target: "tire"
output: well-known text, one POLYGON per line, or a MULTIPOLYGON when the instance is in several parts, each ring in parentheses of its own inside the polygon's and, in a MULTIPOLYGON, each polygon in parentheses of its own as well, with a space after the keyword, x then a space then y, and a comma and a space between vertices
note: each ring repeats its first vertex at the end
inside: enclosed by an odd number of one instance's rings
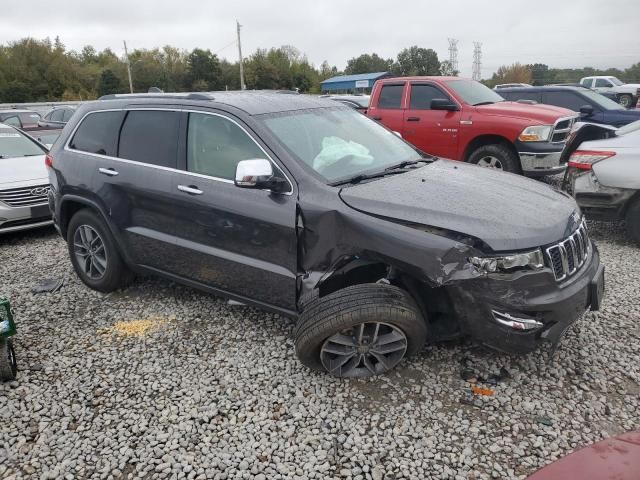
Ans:
POLYGON ((474 164, 504 171, 512 173, 521 174, 522 172, 518 156, 507 146, 502 144, 488 144, 480 147, 473 151, 469 157, 468 162, 474 164), (488 165, 493 161, 495 161, 495 168, 488 165))
POLYGON ((13 346, 11 341, 0 337, 0 380, 7 381, 15 380, 17 373, 17 363, 13 346))
POLYGON ((301 363, 314 370, 326 371, 337 377, 367 377, 382 374, 396 366, 403 358, 413 355, 423 347, 427 336, 427 326, 417 305, 407 292, 395 286, 379 284, 362 284, 344 288, 309 303, 301 315, 294 333, 296 354, 301 363), (355 344, 347 346, 341 342, 347 338, 355 344), (332 353, 337 347, 340 351, 339 356, 332 353))
POLYGON ((633 240, 640 243, 640 198, 636 198, 633 202, 628 208, 625 215, 625 219, 627 235, 633 240))
POLYGON ((631 108, 633 103, 633 96, 628 94, 623 94, 618 97, 618 99, 620 104, 626 108, 631 108))
POLYGON ((115 245, 115 240, 103 220, 91 210, 83 209, 76 213, 69 222, 67 239, 68 249, 72 264, 77 274, 83 282, 92 289, 107 293, 126 286, 132 281, 133 275, 123 261, 115 245), (102 245, 103 249, 97 249, 93 254, 83 255, 88 250, 80 246, 93 243, 97 245, 102 245), (99 237, 100 243, 95 243, 95 234, 99 237), (81 263, 80 255, 87 259, 81 263), (93 263, 88 270, 89 263, 93 263), (93 260, 88 257, 93 255, 93 260), (90 237, 88 232, 92 232, 90 237))

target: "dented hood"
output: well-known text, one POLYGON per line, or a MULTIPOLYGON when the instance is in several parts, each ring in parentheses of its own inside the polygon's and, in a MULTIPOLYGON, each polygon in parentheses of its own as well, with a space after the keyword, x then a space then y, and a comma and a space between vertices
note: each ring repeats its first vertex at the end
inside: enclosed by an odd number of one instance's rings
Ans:
POLYGON ((482 240, 495 251, 510 251, 534 248, 555 242, 566 237, 577 227, 580 213, 574 200, 541 182, 460 162, 439 160, 421 168, 362 184, 346 187, 340 193, 342 200, 350 207, 365 213, 402 223, 408 222, 451 231, 475 237, 482 240))

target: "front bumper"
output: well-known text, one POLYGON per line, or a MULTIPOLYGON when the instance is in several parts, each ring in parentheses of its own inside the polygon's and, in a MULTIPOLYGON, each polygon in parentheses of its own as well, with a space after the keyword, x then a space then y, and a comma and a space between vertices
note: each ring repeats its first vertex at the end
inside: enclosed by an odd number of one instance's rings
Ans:
POLYGON ((564 183, 562 187, 574 196, 581 209, 586 216, 592 219, 610 221, 616 221, 624 218, 624 209, 627 203, 635 194, 637 190, 603 186, 599 182, 593 171, 587 171, 571 168, 567 171, 564 183))
POLYGON ((43 204, 24 207, 12 207, 0 202, 0 234, 8 233, 51 225, 53 223, 49 209, 47 204, 43 204))
POLYGON ((565 164, 561 163, 561 151, 545 152, 537 152, 525 151, 519 153, 521 165, 524 174, 528 176, 538 176, 553 175, 561 173, 565 170, 566 166, 565 164))
POLYGON ((549 268, 536 272, 520 272, 512 274, 494 274, 472 280, 465 281, 448 288, 454 309, 463 333, 494 349, 510 353, 528 353, 547 341, 556 345, 568 328, 590 308, 596 310, 599 306, 596 289, 604 286, 594 281, 602 275, 599 254, 596 247, 593 243, 587 260, 581 270, 566 281, 557 282, 549 268), (530 330, 517 329, 507 325, 503 319, 509 318, 530 320, 530 330), (496 318, 495 312, 508 315, 496 318))

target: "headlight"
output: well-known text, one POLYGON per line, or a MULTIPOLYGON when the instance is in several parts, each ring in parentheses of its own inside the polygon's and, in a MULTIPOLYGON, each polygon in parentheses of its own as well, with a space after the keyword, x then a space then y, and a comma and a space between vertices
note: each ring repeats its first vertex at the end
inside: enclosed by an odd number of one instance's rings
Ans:
POLYGON ((527 269, 534 270, 542 268, 544 264, 543 254, 540 248, 530 252, 502 256, 484 257, 471 257, 468 259, 470 263, 479 269, 488 273, 503 272, 507 272, 519 269, 527 269))
POLYGON ((525 128, 519 136, 518 139, 523 142, 532 142, 545 141, 549 140, 553 127, 550 125, 541 125, 539 126, 530 126, 525 128))

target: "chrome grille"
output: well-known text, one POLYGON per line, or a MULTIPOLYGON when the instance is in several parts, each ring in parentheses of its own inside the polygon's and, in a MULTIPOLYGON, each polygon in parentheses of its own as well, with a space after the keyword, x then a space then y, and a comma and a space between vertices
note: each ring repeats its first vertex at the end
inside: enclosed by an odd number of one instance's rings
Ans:
POLYGON ((551 137, 551 143, 561 143, 566 141, 571 131, 577 117, 568 117, 566 118, 562 118, 557 120, 554 127, 551 137))
POLYGON ((49 184, 40 185, 25 187, 2 190, 0 190, 0 201, 12 207, 24 207, 37 205, 47 203, 47 195, 50 188, 49 184))
POLYGON ((559 243, 548 247, 545 250, 547 260, 554 273, 555 279, 561 281, 575 274, 585 263, 589 253, 590 243, 584 219, 579 227, 571 236, 559 243))

